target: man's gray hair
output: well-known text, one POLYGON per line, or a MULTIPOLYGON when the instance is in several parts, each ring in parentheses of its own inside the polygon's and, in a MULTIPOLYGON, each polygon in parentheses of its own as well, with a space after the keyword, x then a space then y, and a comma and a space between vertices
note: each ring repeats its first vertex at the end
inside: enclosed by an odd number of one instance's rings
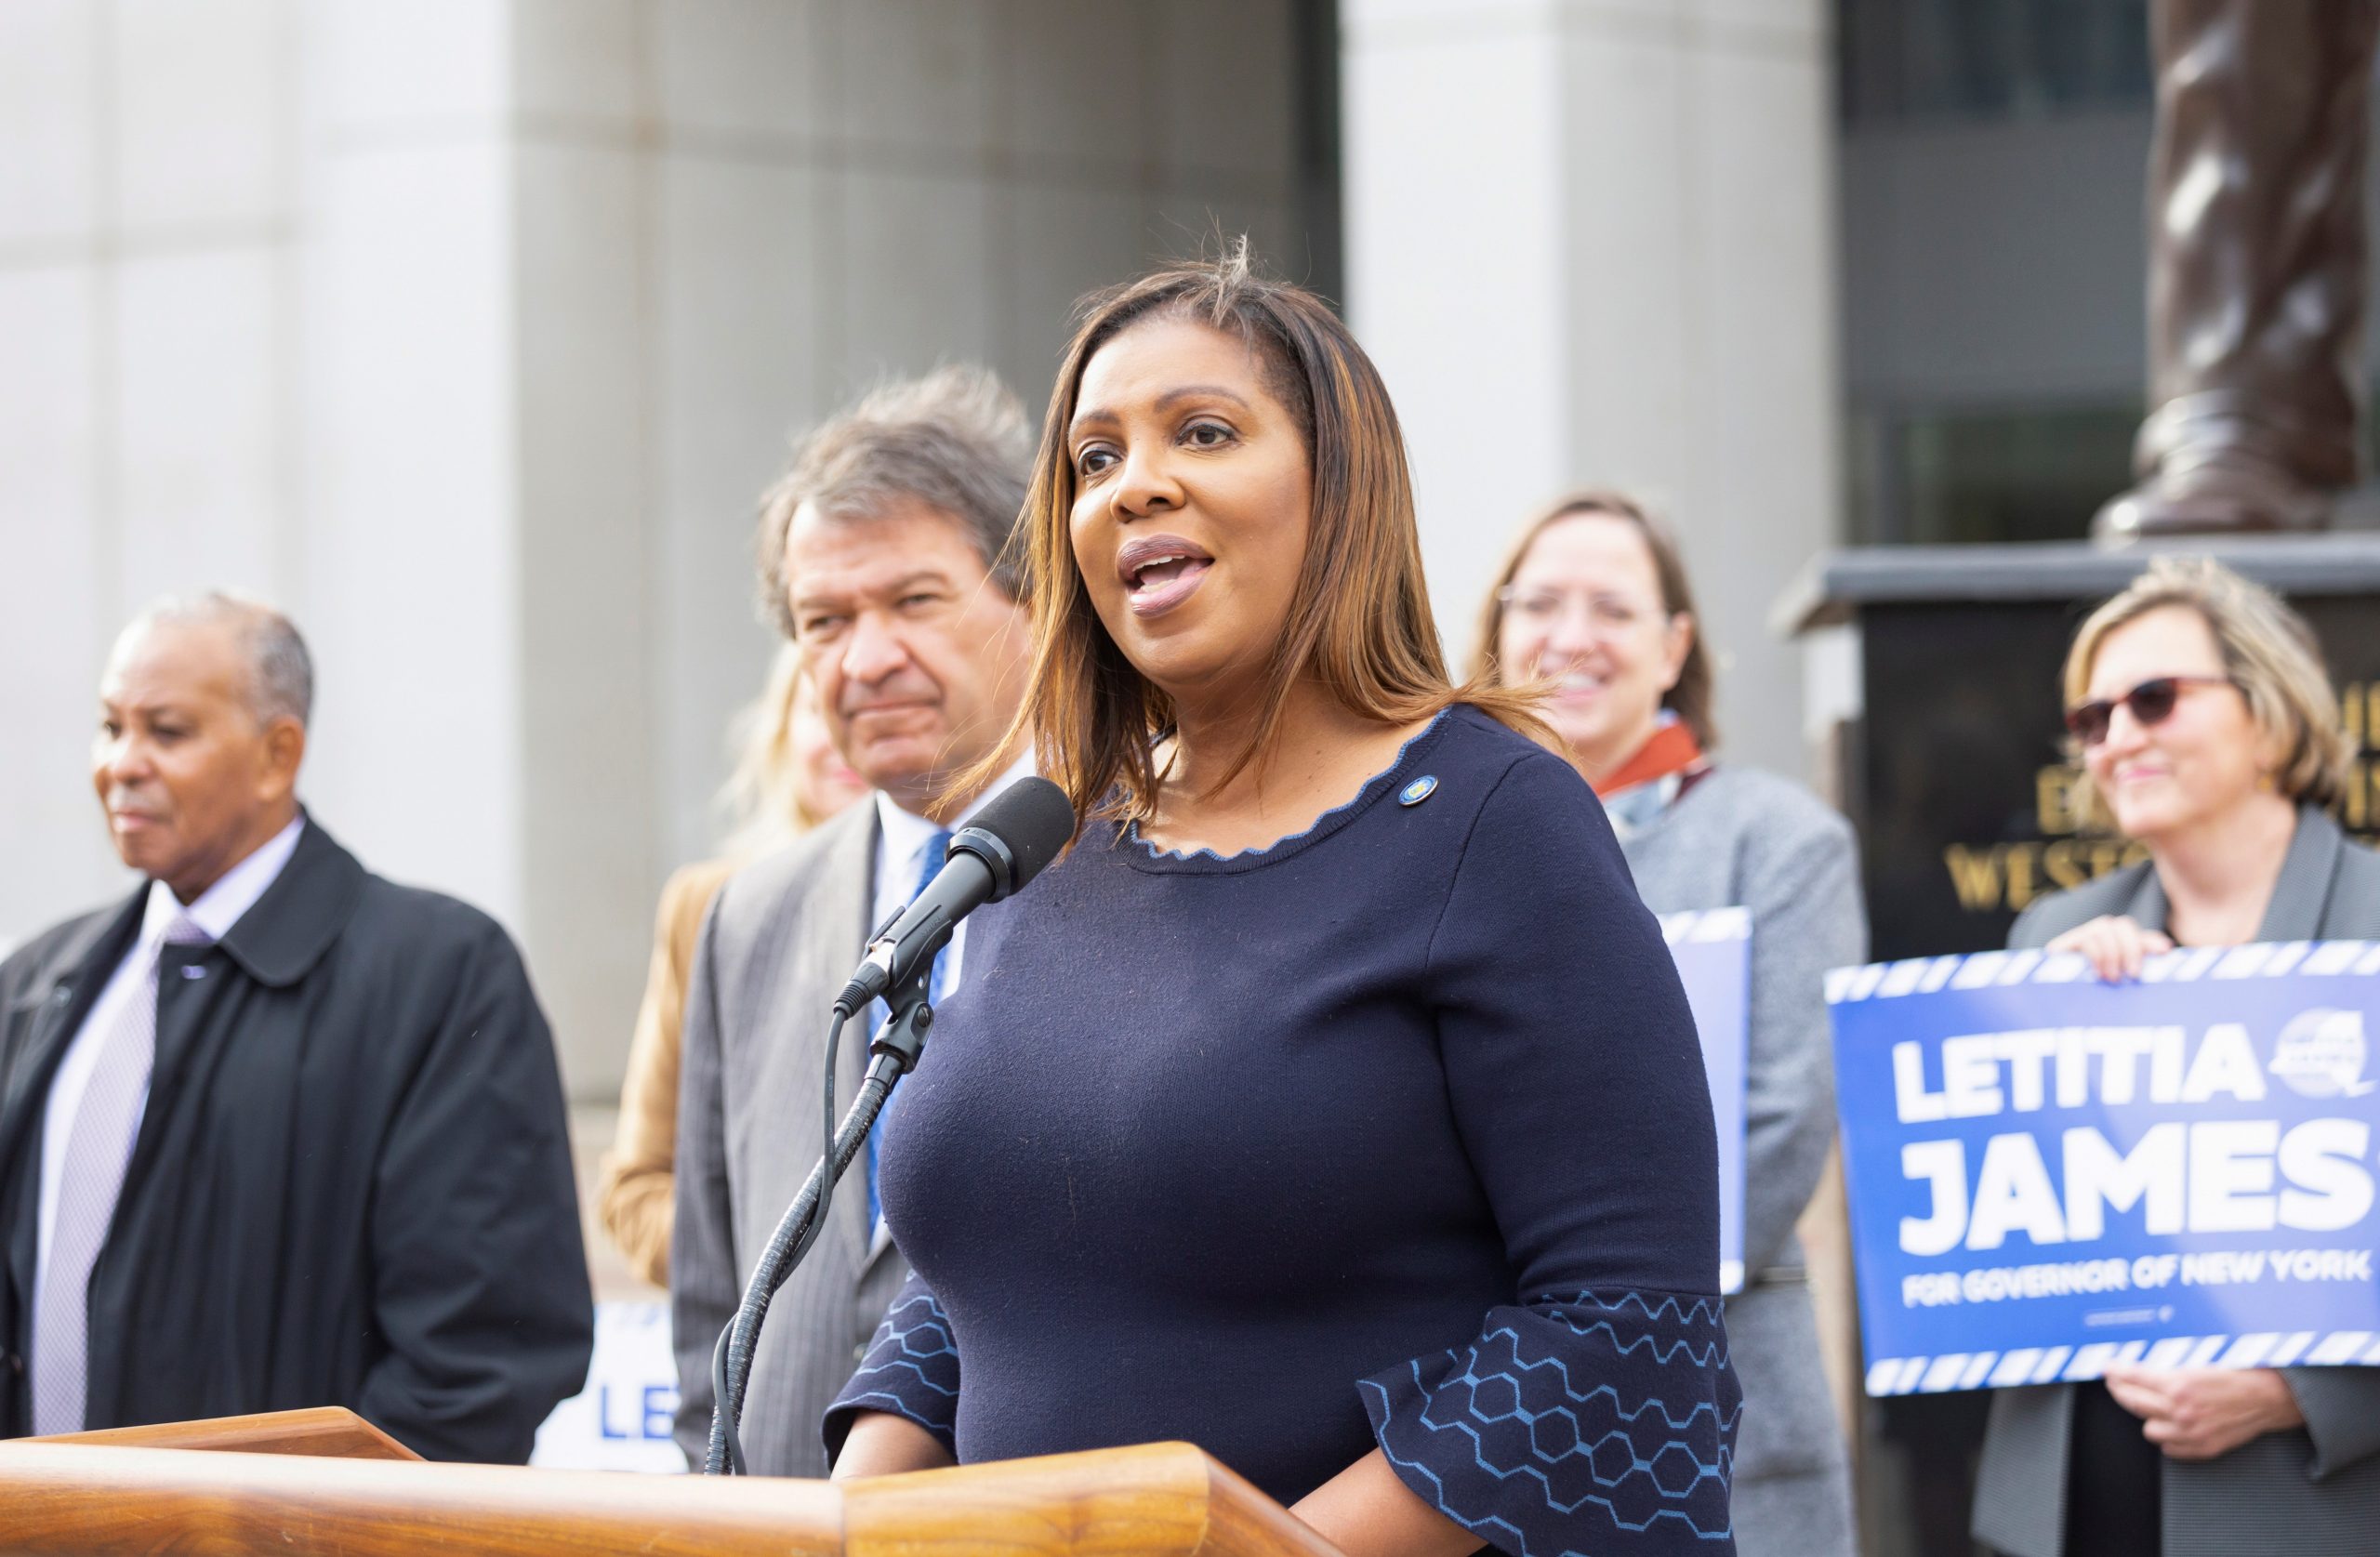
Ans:
POLYGON ((760 499, 756 550, 761 611, 789 639, 795 631, 785 569, 787 532, 797 511, 806 504, 826 518, 853 521, 878 517, 891 505, 908 498, 945 512, 961 524, 996 584, 1012 600, 1023 600, 1023 582, 1010 546, 1024 503, 1034 448, 1028 425, 1018 401, 988 369, 964 365, 942 367, 918 379, 886 383, 812 431, 798 443, 791 465, 760 499))
POLYGON ((121 646, 147 628, 160 625, 229 625, 235 630, 249 670, 248 704, 260 725, 286 718, 305 726, 310 719, 315 680, 310 652, 295 625, 283 614, 262 603, 217 590, 196 595, 162 597, 149 604, 126 627, 118 641, 121 646))

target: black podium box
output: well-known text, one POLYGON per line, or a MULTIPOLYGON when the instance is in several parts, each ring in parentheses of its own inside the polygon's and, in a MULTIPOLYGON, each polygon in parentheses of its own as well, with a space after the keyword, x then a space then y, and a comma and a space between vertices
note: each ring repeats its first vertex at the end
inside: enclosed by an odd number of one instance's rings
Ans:
MULTIPOLYGON (((1879 960, 1999 947, 2016 913, 2035 897, 2078 883, 2139 856, 2089 808, 2061 749, 2059 672, 2071 634, 2095 605, 2130 583, 2154 554, 2146 548, 2109 551, 2080 544, 1871 548, 1821 554, 1778 604, 1779 625, 1797 634, 1848 626, 1857 635, 1858 712, 1837 730, 1838 798, 1859 832, 1874 956, 1879 960)), ((2368 840, 2380 829, 2380 779, 2365 748, 2380 732, 2380 534, 2229 539, 2191 548, 2277 589, 2307 617, 2320 640, 2359 752, 2353 785, 2338 814, 2348 831, 2368 840)))

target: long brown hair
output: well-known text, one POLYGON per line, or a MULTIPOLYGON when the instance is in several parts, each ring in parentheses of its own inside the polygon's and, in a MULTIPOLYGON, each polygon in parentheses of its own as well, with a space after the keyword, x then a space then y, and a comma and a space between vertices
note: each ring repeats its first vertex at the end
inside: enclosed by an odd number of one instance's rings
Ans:
MULTIPOLYGON (((1017 538, 1034 627, 1032 679, 1004 751, 1028 732, 1043 772, 1062 785, 1079 814, 1144 820, 1153 811, 1161 778, 1155 747, 1174 727, 1170 699, 1133 666, 1102 625, 1074 561, 1069 523, 1076 486, 1067 437, 1085 368, 1096 351, 1134 324, 1157 317, 1187 318, 1238 336, 1260 359, 1268 387, 1299 425, 1312 464, 1313 508, 1307 547, 1282 630, 1268 654, 1252 735, 1213 785, 1220 790, 1270 746, 1298 680, 1314 677, 1349 711, 1393 725, 1415 721, 1462 701, 1549 746, 1555 744, 1525 694, 1479 679, 1457 688, 1448 676, 1426 593, 1409 472, 1395 413, 1376 369, 1329 307, 1312 292, 1257 273, 1242 238, 1217 259, 1173 264, 1087 299, 1054 386, 1017 538)), ((964 786, 992 776, 981 770, 958 781, 964 786)))
POLYGON ((1651 558, 1665 615, 1687 614, 1694 627, 1689 648, 1676 681, 1662 697, 1661 706, 1674 712, 1706 752, 1718 746, 1718 734, 1713 716, 1714 690, 1711 658, 1680 549, 1673 536, 1642 504, 1621 493, 1601 488, 1570 493, 1541 512, 1520 532, 1485 598, 1471 666, 1474 678, 1502 682, 1504 675, 1496 656, 1506 603, 1503 596, 1540 535, 1558 521, 1584 515, 1606 515, 1627 521, 1638 532, 1651 558))

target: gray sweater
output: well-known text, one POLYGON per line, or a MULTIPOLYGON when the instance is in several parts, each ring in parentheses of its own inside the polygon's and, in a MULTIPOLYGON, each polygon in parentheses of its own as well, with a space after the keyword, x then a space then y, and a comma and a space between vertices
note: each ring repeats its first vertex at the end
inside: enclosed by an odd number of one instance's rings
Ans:
POLYGON ((1841 816, 1796 784, 1753 770, 1720 767, 1622 844, 1641 896, 1657 914, 1743 905, 1752 920, 1746 1160, 1745 1291, 1727 1303, 1728 1339, 1747 1401, 1736 1462, 1736 1531, 1741 1553, 1844 1553, 1853 1550, 1846 1453, 1821 1368, 1816 1326, 1793 1228, 1822 1172, 1835 1128, 1831 1030, 1822 991, 1825 971, 1866 960, 1867 934, 1852 829, 1841 816))

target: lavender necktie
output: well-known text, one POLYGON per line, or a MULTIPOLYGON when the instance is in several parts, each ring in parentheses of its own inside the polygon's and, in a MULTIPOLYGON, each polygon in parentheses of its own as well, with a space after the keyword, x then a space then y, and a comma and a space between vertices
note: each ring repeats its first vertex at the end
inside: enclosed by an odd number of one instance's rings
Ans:
POLYGON ((85 1427, 89 1275, 108 1233, 137 1134, 154 1055, 158 1005, 158 969, 163 943, 205 943, 212 938, 178 911, 158 945, 145 951, 142 981, 106 1034, 69 1128, 48 1253, 41 1273, 31 1356, 33 1434, 79 1432, 85 1427))

